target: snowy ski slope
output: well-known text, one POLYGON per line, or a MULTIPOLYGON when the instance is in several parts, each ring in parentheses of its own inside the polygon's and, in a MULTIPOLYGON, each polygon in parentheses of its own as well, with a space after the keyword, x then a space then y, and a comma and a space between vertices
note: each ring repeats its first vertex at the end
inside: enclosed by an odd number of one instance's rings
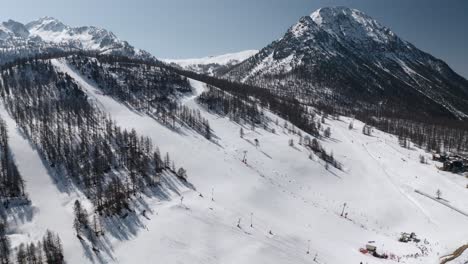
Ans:
POLYGON ((86 203, 86 198, 76 190, 64 192, 27 141, 23 138, 4 108, 0 109, 1 116, 7 120, 12 149, 20 171, 26 179, 26 187, 32 201, 33 208, 30 217, 17 222, 12 238, 13 244, 40 238, 47 228, 53 230, 62 237, 66 257, 70 263, 323 263, 331 264, 354 263, 391 263, 396 261, 378 259, 358 251, 372 240, 379 251, 401 256, 401 263, 439 264, 439 258, 468 242, 468 217, 414 191, 418 190, 430 195, 441 189, 443 198, 452 206, 464 212, 468 211, 468 194, 465 177, 436 170, 437 163, 419 164, 419 154, 430 156, 418 148, 408 149, 400 147, 396 137, 376 130, 371 137, 362 135, 362 122, 354 121, 354 129, 348 130, 349 118, 343 117, 338 120, 326 120, 325 127, 331 126, 331 138, 320 140, 327 151, 333 151, 334 157, 344 165, 344 170, 327 169, 318 157, 309 158, 309 150, 298 144, 298 137, 283 129, 283 120, 269 113, 273 120, 279 119, 279 126, 273 122, 269 125, 276 133, 257 128, 253 131, 244 125, 245 137, 240 139, 239 132, 241 125, 207 111, 194 100, 206 87, 203 83, 191 80, 194 94, 182 99, 187 106, 199 110, 209 121, 214 133, 213 142, 190 130, 183 128, 179 134, 166 128, 150 117, 136 112, 102 93, 90 82, 61 60, 52 60, 55 66, 72 77, 104 111, 108 112, 120 126, 136 129, 139 134, 149 136, 162 150, 170 152, 177 165, 187 169, 189 180, 197 190, 181 187, 182 203, 178 193, 174 193, 171 200, 163 201, 153 198, 144 198, 149 214, 134 226, 129 223, 127 232, 107 232, 105 245, 99 254, 84 251, 72 228, 73 214, 72 206, 75 199, 80 199, 86 203), (416 258, 404 256, 422 252, 414 243, 398 243, 400 232, 415 232, 426 244, 428 255, 416 258), (348 219, 340 215, 345 202, 348 219), (288 139, 294 139, 294 147, 289 146, 288 139), (259 146, 255 147, 255 139, 259 140, 259 146), (241 162, 245 154, 247 163, 241 162), (307 255, 309 240, 311 249, 307 255))

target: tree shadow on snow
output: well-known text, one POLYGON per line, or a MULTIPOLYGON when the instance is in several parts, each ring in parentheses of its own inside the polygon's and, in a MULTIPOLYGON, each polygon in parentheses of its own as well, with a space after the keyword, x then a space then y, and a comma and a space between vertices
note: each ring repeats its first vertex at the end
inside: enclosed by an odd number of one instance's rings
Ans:
POLYGON ((160 183, 156 186, 146 188, 141 194, 138 194, 131 200, 130 209, 124 210, 119 214, 110 216, 105 216, 101 217, 101 221, 102 229, 105 235, 99 236, 94 245, 99 251, 99 253, 95 252, 90 245, 82 241, 82 245, 89 259, 94 263, 106 263, 102 253, 113 259, 113 255, 114 249, 111 241, 111 237, 122 242, 130 240, 138 236, 139 232, 145 232, 150 231, 144 222, 149 221, 158 216, 155 207, 159 204, 167 202, 180 195, 185 191, 190 190, 195 190, 194 186, 190 183, 180 178, 169 172, 165 172, 161 177, 160 183), (152 201, 151 205, 147 202, 152 201))
MULTIPOLYGON (((109 263, 108 258, 114 259, 114 252, 111 236, 119 241, 127 241, 137 236, 139 232, 145 230, 149 231, 144 221, 151 221, 151 218, 157 215, 151 208, 147 201, 155 199, 160 202, 166 202, 188 190, 195 190, 195 187, 189 182, 176 176, 174 171, 165 171, 162 176, 159 184, 151 187, 145 187, 142 193, 139 193, 130 200, 130 208, 117 215, 107 216, 100 216, 101 228, 104 234, 94 238, 94 243, 91 243, 89 238, 79 239, 81 243, 86 256, 92 263, 109 263)), ((52 164, 41 154, 41 152, 20 128, 17 128, 19 134, 23 139, 27 141, 32 150, 36 152, 40 159, 47 173, 60 192, 70 194, 79 192, 84 189, 81 183, 74 181, 68 177, 66 172, 59 167, 52 164)), ((3 208, 0 204, 0 216, 13 217, 13 221, 20 223, 27 221, 31 221, 35 211, 37 209, 31 206, 11 206, 8 208, 3 208)), ((106 176, 111 177, 119 177, 118 172, 111 172, 106 176)))
POLYGON ((20 199, 13 199, 8 201, 0 200, 0 219, 6 219, 9 226, 14 227, 20 226, 25 223, 32 221, 34 215, 38 210, 38 208, 32 206, 30 200, 20 199))
MULTIPOLYGON (((37 147, 19 127, 17 127, 17 133, 26 141, 27 141, 32 150, 37 154, 41 161, 48 175, 52 180, 55 185, 60 192, 70 194, 76 192, 76 187, 74 183, 67 177, 61 176, 66 174, 60 168, 56 167, 52 164, 42 155, 40 150, 37 147)), ((14 159, 14 152, 13 154, 12 153, 14 159)))

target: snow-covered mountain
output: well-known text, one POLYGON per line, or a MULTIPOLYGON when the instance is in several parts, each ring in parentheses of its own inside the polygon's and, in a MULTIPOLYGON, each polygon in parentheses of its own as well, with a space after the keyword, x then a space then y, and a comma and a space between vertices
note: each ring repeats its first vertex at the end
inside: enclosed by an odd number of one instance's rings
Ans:
POLYGON ((142 59, 153 59, 152 55, 143 50, 135 48, 125 41, 121 40, 108 30, 91 26, 75 27, 71 27, 52 17, 44 17, 37 20, 24 24, 11 20, 0 24, 0 63, 7 62, 19 57, 26 57, 46 52, 67 51, 73 51, 80 50, 98 52, 104 54, 113 54, 142 59))
MULTIPOLYGON (((321 135, 326 129, 332 132, 326 137, 309 134, 266 109, 262 110, 263 123, 259 125, 240 119, 234 112, 224 116, 208 108, 197 99, 210 88, 207 84, 191 79, 182 78, 162 68, 98 61, 94 58, 68 57, 21 65, 2 76, 1 91, 16 89, 0 102, 0 115, 6 121, 12 154, 32 204, 25 206, 12 204, 5 215, 10 227, 7 233, 13 247, 41 239, 49 228, 62 238, 63 251, 67 263, 152 263, 154 259, 164 263, 324 263, 331 264, 354 263, 439 263, 440 257, 467 243, 468 207, 466 180, 463 176, 439 170, 440 162, 430 161, 430 154, 414 145, 403 149, 397 137, 374 129, 371 136, 361 133, 365 124, 347 117, 338 120, 317 114, 314 119, 321 120, 321 135), (187 170, 189 184, 183 184, 170 174, 164 174, 161 184, 130 197, 129 209, 114 215, 96 214, 95 201, 80 183, 73 183, 59 164, 49 162, 54 156, 43 155, 44 150, 53 155, 55 150, 73 146, 78 139, 83 143, 72 148, 76 151, 94 151, 84 144, 96 137, 102 142, 101 133, 109 133, 116 143, 134 134, 149 137, 150 141, 171 154, 171 159, 187 170), (78 200, 97 219, 103 235, 77 235, 74 226, 74 203, 78 200), (90 127, 71 140, 68 135, 77 128, 66 124, 76 117, 74 108, 91 115, 87 106, 102 111, 102 116, 112 118, 113 123, 102 125, 77 121, 76 126, 90 127), (158 89, 145 89, 158 83, 184 107, 176 118, 152 107, 161 107, 165 95, 158 89), (208 120, 212 136, 208 139, 178 119, 190 113, 208 120), (341 170, 328 164, 307 145, 313 139, 343 164, 341 170), (18 81, 15 74, 25 71, 31 76, 40 76, 46 72, 54 77, 36 78, 38 82, 18 81), (360 252, 368 244, 376 246, 379 254, 386 253, 390 259, 382 259, 360 252), (398 241, 402 232, 414 232, 421 241, 404 243, 398 241), (46 120, 35 115, 46 115, 56 121, 57 126, 42 126, 46 120), (55 104, 51 108, 41 100, 49 100, 55 104), (434 198, 439 188, 443 199, 434 198), (51 110, 34 112, 35 107, 51 110), (124 137, 115 126, 122 126, 124 137), (27 116, 36 119, 30 125, 27 116), (420 163, 422 155, 429 163, 420 163), (33 100, 34 93, 42 99, 33 100), (50 136, 60 131, 60 137, 50 136), (56 106, 63 111, 54 112, 56 106)), ((127 151, 131 155, 132 142, 115 152, 127 151)), ((54 159, 75 162, 68 158, 72 153, 54 159)), ((111 178, 116 168, 112 168, 103 175, 111 178)), ((236 102, 236 112, 243 105, 236 102)), ((98 153, 99 161, 106 156, 98 153)), ((101 163, 92 162, 93 168, 101 163)))
POLYGON ((460 118, 468 118, 468 81, 454 72, 446 63, 418 49, 410 43, 400 38, 392 31, 364 13, 357 10, 344 7, 329 7, 320 9, 307 16, 303 17, 287 31, 285 35, 261 50, 254 56, 232 68, 224 77, 231 79, 267 87, 281 93, 301 98, 306 102, 334 103, 354 108, 358 104, 364 107, 372 107, 376 102, 383 102, 389 111, 429 113, 433 116, 453 116, 460 118))
POLYGON ((93 27, 70 27, 49 16, 26 24, 9 21, 0 24, 0 62, 52 51, 88 50, 130 56, 98 56, 88 53, 63 54, 59 52, 46 57, 21 60, 0 67, 0 263, 38 263, 39 254, 43 263, 154 263, 233 264, 256 263, 315 264, 372 263, 434 264, 454 258, 449 264, 467 263, 468 249, 468 175, 443 170, 444 163, 432 159, 432 150, 468 152, 468 133, 460 121, 459 127, 431 125, 373 115, 366 119, 397 135, 389 134, 357 119, 301 103, 316 100, 334 106, 360 104, 401 106, 400 110, 421 109, 436 116, 451 113, 463 118, 466 99, 466 82, 441 61, 417 49, 371 18, 357 10, 340 7, 321 9, 303 18, 280 39, 261 50, 190 60, 165 60, 169 64, 188 70, 270 87, 272 91, 180 70, 157 61, 130 60, 152 56, 131 46, 106 30, 93 27), (417 239, 401 242, 402 233, 414 233, 417 239), (290 94, 299 100, 277 96, 290 94), (365 248, 377 247, 374 255, 365 248), (47 238, 48 230, 58 236, 47 238))
POLYGON ((5 41, 11 39, 25 39, 29 37, 29 32, 27 28, 22 24, 18 22, 11 20, 6 21, 8 22, 2 22, 0 25, 0 39, 1 41, 5 41))
POLYGON ((224 54, 222 55, 205 57, 201 58, 181 59, 163 59, 162 61, 181 67, 181 68, 199 73, 211 75, 218 75, 222 74, 227 70, 233 66, 241 62, 258 53, 258 50, 246 50, 240 52, 224 54))

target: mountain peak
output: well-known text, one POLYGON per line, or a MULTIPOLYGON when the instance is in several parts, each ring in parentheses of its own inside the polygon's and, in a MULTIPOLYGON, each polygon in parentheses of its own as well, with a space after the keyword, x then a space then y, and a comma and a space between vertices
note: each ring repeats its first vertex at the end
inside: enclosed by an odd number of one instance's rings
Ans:
POLYGON ((68 26, 67 26, 57 19, 52 17, 46 16, 38 19, 34 21, 28 23, 26 26, 31 33, 33 33, 39 31, 46 31, 59 32, 64 30, 68 28, 68 26))
POLYGON ((327 32, 341 39, 351 40, 351 41, 360 43, 369 41, 381 43, 388 43, 395 40, 395 34, 388 28, 382 25, 373 18, 363 12, 356 9, 340 6, 335 7, 327 7, 321 8, 312 13, 310 16, 314 22, 327 32))
POLYGON ((310 16, 317 24, 328 23, 336 21, 336 19, 345 17, 354 19, 360 22, 366 22, 363 20, 373 20, 377 25, 378 23, 373 18, 358 10, 343 6, 338 6, 334 7, 326 7, 320 8, 313 12, 310 16))
POLYGON ((326 7, 317 10, 310 15, 302 18, 287 31, 283 37, 269 44, 253 57, 231 68, 224 76, 230 79, 270 88, 296 98, 298 90, 306 95, 311 94, 306 100, 315 100, 319 97, 328 98, 331 90, 334 95, 334 104, 339 96, 342 104, 353 103, 372 104, 373 100, 385 97, 394 104, 401 108, 401 100, 420 100, 420 93, 424 93, 428 99, 418 105, 407 103, 404 107, 418 111, 419 107, 428 113, 444 116, 463 118, 468 117, 468 108, 462 98, 468 95, 467 86, 468 82, 453 72, 445 63, 418 49, 410 43, 401 39, 389 29, 361 11, 345 7, 326 7), (286 75, 289 81, 283 81, 286 75))
POLYGON ((329 18, 335 16, 339 13, 346 14, 344 15, 354 12, 352 11, 354 10, 347 7, 341 6, 338 6, 334 7, 326 7, 320 8, 313 12, 310 16, 318 25, 322 24, 324 18, 329 18))
POLYGON ((41 17, 37 20, 35 21, 46 22, 60 22, 59 20, 53 17, 49 16, 44 16, 42 17, 41 17))

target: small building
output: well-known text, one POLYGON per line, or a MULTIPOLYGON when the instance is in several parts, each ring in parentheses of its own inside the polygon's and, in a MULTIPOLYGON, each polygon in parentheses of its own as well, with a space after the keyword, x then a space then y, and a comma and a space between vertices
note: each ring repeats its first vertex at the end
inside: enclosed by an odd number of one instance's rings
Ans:
POLYGON ((443 163, 443 170, 447 171, 456 172, 462 172, 466 171, 467 168, 464 163, 463 160, 459 159, 454 159, 456 160, 448 160, 443 163))
POLYGON ((399 240, 401 242, 407 243, 412 241, 417 243, 420 242, 420 238, 419 240, 414 232, 413 232, 409 234, 409 233, 402 232, 400 237, 399 240))
POLYGON ((376 252, 377 249, 376 246, 368 244, 366 244, 366 249, 367 251, 373 253, 371 252, 376 252))
POLYGON ((401 235, 399 239, 400 242, 402 242, 406 243, 410 241, 410 235, 407 233, 403 232, 402 234, 401 232, 401 235))

